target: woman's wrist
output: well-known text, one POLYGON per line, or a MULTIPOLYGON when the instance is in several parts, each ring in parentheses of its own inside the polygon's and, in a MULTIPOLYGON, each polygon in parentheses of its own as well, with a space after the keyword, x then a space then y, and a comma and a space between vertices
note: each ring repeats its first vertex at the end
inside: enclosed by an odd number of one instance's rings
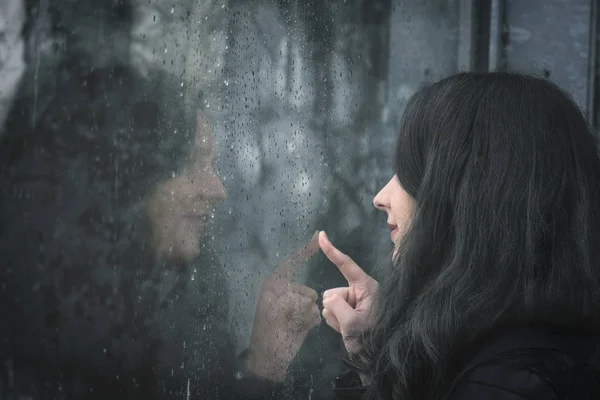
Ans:
POLYGON ((258 377, 276 382, 282 382, 285 380, 286 372, 285 368, 279 367, 273 361, 267 360, 262 356, 251 349, 248 349, 243 352, 240 358, 240 362, 242 365, 242 369, 246 371, 246 375, 253 375, 258 377))

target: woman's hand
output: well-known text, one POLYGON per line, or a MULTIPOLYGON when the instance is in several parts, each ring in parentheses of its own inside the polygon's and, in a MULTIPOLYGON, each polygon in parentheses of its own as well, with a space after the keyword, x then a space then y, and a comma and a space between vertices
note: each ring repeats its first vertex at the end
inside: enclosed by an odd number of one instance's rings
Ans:
POLYGON ((316 301, 318 297, 318 293, 309 287, 291 282, 294 275, 319 249, 318 238, 316 232, 309 243, 279 265, 268 277, 263 284, 258 303, 251 337, 247 362, 247 367, 251 372, 275 381, 280 381, 284 380, 288 367, 303 343, 306 336, 311 329, 320 324, 320 314, 316 301))
POLYGON ((356 343, 347 336, 351 333, 358 333, 366 329, 366 319, 378 288, 378 282, 365 273, 351 258, 340 251, 329 240, 325 232, 320 232, 319 237, 319 245, 329 260, 337 266, 347 281, 349 286, 330 289, 323 293, 323 315, 328 325, 341 334, 345 345, 349 353, 357 352, 356 343))

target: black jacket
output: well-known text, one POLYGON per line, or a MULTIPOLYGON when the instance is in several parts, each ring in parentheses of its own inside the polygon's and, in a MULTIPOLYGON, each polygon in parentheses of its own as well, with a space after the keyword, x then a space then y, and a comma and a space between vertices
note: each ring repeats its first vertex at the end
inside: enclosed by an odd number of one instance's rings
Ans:
MULTIPOLYGON (((239 364, 243 362, 235 352, 228 325, 223 317, 227 315, 228 301, 226 284, 219 265, 199 265, 203 273, 181 291, 177 300, 155 315, 147 336, 131 342, 130 346, 125 348, 127 356, 133 358, 140 356, 141 360, 132 360, 132 365, 110 366, 94 361, 91 353, 88 363, 71 364, 23 351, 23 343, 9 343, 2 351, 0 375, 0 399, 26 398, 32 399, 115 400, 143 399, 166 400, 187 398, 192 399, 253 400, 284 400, 297 398, 298 392, 290 383, 277 383, 259 377, 236 374, 239 364), (136 351, 137 346, 144 346, 141 354, 136 351)), ((14 326, 17 333, 23 328, 14 326)))
MULTIPOLYGON (((596 336, 536 329, 519 329, 505 331, 487 340, 481 349, 457 375, 445 398, 447 400, 537 400, 596 399, 600 398, 600 372, 588 362, 597 352, 600 339, 596 336)), ((350 400, 361 399, 365 391, 354 373, 349 373, 335 381, 334 392, 339 400, 350 400)))

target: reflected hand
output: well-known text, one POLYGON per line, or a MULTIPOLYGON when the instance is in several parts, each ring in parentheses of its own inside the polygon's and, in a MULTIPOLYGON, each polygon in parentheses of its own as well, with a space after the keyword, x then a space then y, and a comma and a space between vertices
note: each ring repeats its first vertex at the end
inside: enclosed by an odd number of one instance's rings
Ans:
POLYGON ((320 323, 320 314, 316 301, 318 297, 318 293, 309 287, 291 282, 294 275, 319 249, 317 233, 315 233, 309 243, 280 264, 268 277, 263 284, 257 306, 250 343, 247 364, 248 369, 254 373, 275 381, 283 381, 289 365, 300 348, 308 332, 320 323))
POLYGON ((323 293, 323 315, 328 325, 341 334, 348 353, 356 352, 356 344, 347 337, 349 333, 358 333, 365 329, 367 314, 374 300, 374 296, 378 289, 378 282, 367 274, 348 256, 336 248, 329 240, 325 232, 320 232, 319 237, 319 245, 329 260, 336 265, 347 281, 349 286, 330 289, 323 293))

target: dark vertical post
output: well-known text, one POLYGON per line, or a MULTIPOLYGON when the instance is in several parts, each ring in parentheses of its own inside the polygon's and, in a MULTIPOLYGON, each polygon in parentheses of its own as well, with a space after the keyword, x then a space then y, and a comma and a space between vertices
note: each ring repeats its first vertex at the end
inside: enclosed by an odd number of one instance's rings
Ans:
POLYGON ((504 25, 504 14, 503 9, 504 5, 495 5, 495 9, 502 12, 492 15, 492 5, 493 0, 461 0, 459 4, 460 9, 459 14, 459 35, 458 58, 458 71, 478 71, 482 72, 490 70, 490 59, 491 53, 494 53, 492 62, 496 63, 498 58, 502 56, 502 47, 504 44, 502 38, 502 30, 495 29, 504 25), (497 18, 501 17, 500 21, 492 22, 492 18, 497 18), (492 39, 492 33, 497 36, 492 39))
POLYGON ((390 30, 391 0, 363 0, 362 22, 364 26, 364 31, 368 38, 369 47, 367 56, 370 61, 370 68, 365 68, 364 73, 365 87, 369 88, 373 86, 375 90, 367 90, 364 95, 369 96, 364 99, 365 111, 365 117, 370 121, 379 119, 386 100, 387 82, 390 47, 390 30))
POLYGON ((488 66, 489 71, 503 70, 504 66, 504 60, 503 51, 504 47, 505 19, 505 0, 491 0, 490 17, 490 26, 488 66))
POLYGON ((598 57, 600 56, 598 48, 600 44, 599 36, 600 22, 600 7, 597 0, 590 0, 589 42, 588 69, 588 85, 586 111, 587 117, 596 135, 600 138, 600 133, 598 125, 598 115, 599 113, 597 101, 598 95, 598 76, 599 70, 598 57))
POLYGON ((458 71, 471 71, 475 69, 476 53, 476 40, 478 39, 476 35, 477 30, 476 26, 478 22, 477 17, 477 6, 475 0, 460 0, 459 7, 459 32, 458 55, 458 71))

